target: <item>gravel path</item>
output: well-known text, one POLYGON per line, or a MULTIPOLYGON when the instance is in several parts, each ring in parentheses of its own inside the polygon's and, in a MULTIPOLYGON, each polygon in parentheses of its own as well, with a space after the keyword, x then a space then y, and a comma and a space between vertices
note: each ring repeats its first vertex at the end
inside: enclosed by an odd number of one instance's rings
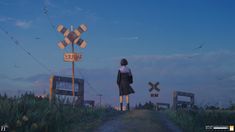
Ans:
POLYGON ((142 132, 181 132, 181 130, 175 125, 170 121, 168 119, 164 114, 159 112, 146 110, 133 110, 135 111, 128 112, 116 118, 106 122, 96 130, 94 131, 97 132, 142 132))

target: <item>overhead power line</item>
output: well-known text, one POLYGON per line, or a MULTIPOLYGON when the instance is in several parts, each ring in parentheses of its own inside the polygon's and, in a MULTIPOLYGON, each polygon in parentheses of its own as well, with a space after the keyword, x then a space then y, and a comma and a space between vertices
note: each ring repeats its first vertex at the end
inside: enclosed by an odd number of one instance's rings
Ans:
MULTIPOLYGON (((52 31, 53 29, 52 33, 53 31, 55 33, 57 38, 60 39, 59 35, 56 30, 56 27, 54 23, 49 14, 48 5, 46 5, 46 2, 43 2, 43 14, 45 14, 51 28, 52 31)), ((69 50, 65 49, 66 52, 69 52, 67 51, 69 50)))
MULTIPOLYGON (((88 85, 89 89, 91 89, 95 95, 100 95, 101 93, 97 91, 98 90, 94 88, 89 81, 84 75, 81 71, 82 70, 78 70, 81 76, 84 80, 87 85, 88 85)), ((103 97, 109 100, 113 98, 112 97, 108 95, 109 96, 104 96, 103 94, 103 97)))
POLYGON ((11 41, 23 51, 29 56, 37 63, 44 69, 49 72, 52 73, 52 70, 50 69, 44 64, 36 57, 28 50, 21 45, 21 44, 16 38, 9 34, 9 32, 0 26, 0 29, 8 36, 11 41))

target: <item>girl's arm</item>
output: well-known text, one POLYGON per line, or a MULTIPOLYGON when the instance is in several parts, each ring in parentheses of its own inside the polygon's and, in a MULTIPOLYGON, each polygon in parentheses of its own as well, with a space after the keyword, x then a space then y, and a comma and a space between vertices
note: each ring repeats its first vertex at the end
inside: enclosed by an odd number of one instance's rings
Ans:
POLYGON ((118 72, 117 79, 117 85, 120 85, 121 78, 121 74, 119 70, 118 72))

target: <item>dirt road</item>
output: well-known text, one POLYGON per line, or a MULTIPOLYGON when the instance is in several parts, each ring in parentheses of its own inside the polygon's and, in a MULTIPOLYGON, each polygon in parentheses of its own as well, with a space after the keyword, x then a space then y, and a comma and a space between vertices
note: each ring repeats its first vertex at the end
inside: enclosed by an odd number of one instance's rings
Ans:
POLYGON ((133 110, 135 111, 128 112, 112 120, 106 122, 96 130, 94 131, 97 132, 181 132, 181 130, 179 128, 166 118, 164 114, 155 111, 143 110, 133 110))

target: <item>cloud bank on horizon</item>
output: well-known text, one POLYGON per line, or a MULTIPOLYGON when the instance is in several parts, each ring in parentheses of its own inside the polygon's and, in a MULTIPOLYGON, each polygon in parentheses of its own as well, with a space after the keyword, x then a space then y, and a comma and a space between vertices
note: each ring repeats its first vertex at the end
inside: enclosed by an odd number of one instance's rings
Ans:
MULTIPOLYGON (((151 100, 148 91, 148 81, 155 82, 159 81, 161 90, 159 96, 156 100, 163 102, 167 102, 171 103, 172 99, 172 94, 175 90, 191 92, 195 93, 196 97, 196 103, 200 105, 211 104, 219 104, 223 106, 227 106, 229 101, 235 100, 233 93, 235 92, 235 69, 234 71, 235 61, 232 59, 235 57, 235 53, 228 51, 217 51, 219 52, 214 52, 199 54, 190 54, 161 55, 127 56, 129 62, 129 66, 132 70, 134 78, 134 82, 133 86, 136 92, 136 93, 130 97, 133 103, 143 102, 151 100), (193 56, 193 58, 188 58, 188 56, 193 56)), ((85 98, 90 99, 94 99, 98 93, 103 93, 105 99, 104 102, 108 104, 117 104, 118 98, 118 90, 116 84, 116 76, 119 65, 119 59, 115 58, 106 62, 115 64, 110 67, 94 69, 86 69, 76 68, 76 77, 83 78, 91 84, 93 89, 85 82, 85 98)), ((29 83, 27 88, 18 88, 27 91, 34 91, 42 94, 44 91, 48 91, 49 87, 49 82, 50 74, 38 74, 25 78, 7 78, 10 80, 20 83, 25 82, 29 83)), ((57 75, 71 76, 71 68, 60 70, 57 75)), ((6 85, 7 89, 1 89, 7 91, 10 89, 15 89, 14 86, 6 85)), ((1 80, 6 77, 2 75, 1 80)), ((15 93, 17 93, 16 89, 15 93)))

